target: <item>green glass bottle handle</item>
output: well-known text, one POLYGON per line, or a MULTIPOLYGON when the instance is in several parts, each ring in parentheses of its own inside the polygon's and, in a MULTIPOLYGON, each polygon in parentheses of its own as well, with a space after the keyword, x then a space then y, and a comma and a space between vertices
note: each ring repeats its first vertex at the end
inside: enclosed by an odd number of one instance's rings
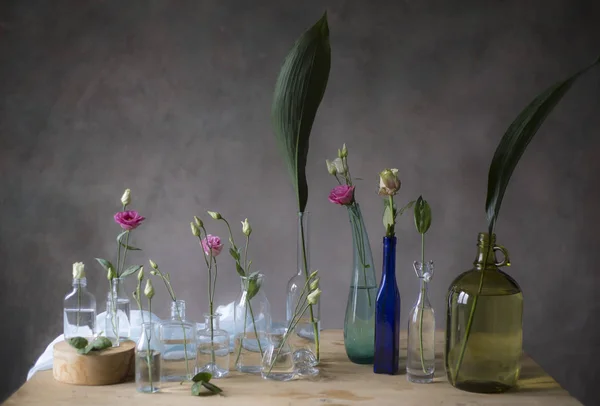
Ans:
POLYGON ((494 252, 499 251, 503 254, 504 257, 502 261, 496 263, 494 264, 498 267, 506 266, 510 266, 511 265, 508 250, 504 247, 500 245, 495 245, 493 248, 494 252))

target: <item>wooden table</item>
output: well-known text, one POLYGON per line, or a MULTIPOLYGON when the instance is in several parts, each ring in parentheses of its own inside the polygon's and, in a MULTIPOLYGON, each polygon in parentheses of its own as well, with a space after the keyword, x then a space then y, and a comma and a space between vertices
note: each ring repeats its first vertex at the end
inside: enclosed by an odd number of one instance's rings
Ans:
MULTIPOLYGON (((437 369, 434 383, 425 385, 408 383, 404 373, 396 376, 378 375, 372 373, 372 366, 355 365, 349 362, 345 354, 342 332, 338 330, 327 330, 323 332, 321 375, 313 381, 299 380, 288 382, 265 381, 259 377, 233 372, 226 378, 215 381, 225 392, 226 397, 191 397, 189 385, 167 384, 160 393, 152 395, 136 393, 133 383, 97 387, 75 386, 59 383, 53 380, 51 371, 39 372, 6 401, 4 405, 38 405, 42 406, 65 405, 148 405, 226 405, 245 406, 288 405, 321 405, 326 406, 359 405, 430 406, 436 405, 453 406, 523 405, 558 406, 582 405, 564 390, 529 357, 525 357, 518 389, 507 393, 490 395, 476 394, 457 390, 447 383, 442 363, 443 333, 437 335, 437 369)), ((401 336, 402 355, 406 354, 406 335, 401 336)))

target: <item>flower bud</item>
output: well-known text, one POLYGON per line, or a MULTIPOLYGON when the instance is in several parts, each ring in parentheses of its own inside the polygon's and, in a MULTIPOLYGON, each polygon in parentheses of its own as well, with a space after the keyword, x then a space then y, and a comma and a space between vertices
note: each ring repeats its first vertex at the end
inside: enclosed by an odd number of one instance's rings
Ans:
POLYGON ((311 305, 315 305, 318 301, 322 291, 318 288, 317 289, 311 292, 307 297, 307 302, 311 305))
POLYGON ((154 269, 158 269, 158 266, 157 265, 153 260, 149 259, 149 263, 152 268, 154 269))
POLYGON ((145 295, 148 299, 152 299, 155 293, 154 290, 152 283, 150 279, 147 279, 146 285, 144 289, 144 293, 145 295))
POLYGON ((310 280, 316 277, 317 276, 319 271, 317 270, 313 271, 309 276, 308 279, 310 280))
POLYGON ((242 226, 242 231, 245 236, 250 236, 252 229, 250 223, 249 224, 247 217, 245 220, 241 222, 242 226))
POLYGON ((194 220, 198 228, 199 226, 199 228, 203 227, 203 223, 201 219, 199 217, 195 216, 194 215, 194 220))
POLYGON ((77 262, 73 264, 72 272, 73 274, 73 279, 80 279, 85 278, 84 263, 80 262, 77 262))
POLYGON ((150 271, 151 275, 156 276, 158 274, 156 270, 154 270, 154 269, 150 271))
POLYGON ((207 212, 213 219, 218 220, 222 219, 222 217, 220 213, 211 211, 207 211, 207 212))
POLYGON ((113 266, 109 267, 107 274, 107 279, 110 281, 115 278, 117 277, 117 275, 113 267, 111 267, 113 266))
POLYGON ((401 183, 397 175, 399 171, 396 169, 386 169, 380 173, 379 191, 379 195, 384 196, 394 196, 399 190, 401 186, 401 183))
POLYGON ((121 202, 124 207, 125 207, 131 203, 131 191, 130 189, 126 189, 124 192, 124 193, 121 198, 121 202))
POLYGON ((200 231, 198 227, 197 227, 195 223, 192 222, 190 223, 192 234, 197 237, 200 236, 200 231))
POLYGON ((138 281, 142 281, 144 277, 144 270, 143 266, 142 266, 139 271, 137 277, 138 281))
POLYGON ((319 282, 320 278, 316 277, 313 281, 310 282, 309 288, 310 286, 310 291, 312 291, 316 290, 319 286, 319 282))
POLYGON ((338 149, 338 158, 342 159, 340 158, 342 158, 342 153, 341 149, 338 149))
POLYGON ((346 158, 348 155, 348 151, 345 143, 344 142, 341 152, 341 158, 346 158))
POLYGON ((334 166, 335 164, 336 171, 338 174, 343 175, 346 173, 346 169, 344 164, 341 158, 336 158, 333 162, 334 166))
POLYGON ((329 174, 334 176, 337 174, 337 170, 335 164, 328 160, 326 160, 327 169, 329 174))

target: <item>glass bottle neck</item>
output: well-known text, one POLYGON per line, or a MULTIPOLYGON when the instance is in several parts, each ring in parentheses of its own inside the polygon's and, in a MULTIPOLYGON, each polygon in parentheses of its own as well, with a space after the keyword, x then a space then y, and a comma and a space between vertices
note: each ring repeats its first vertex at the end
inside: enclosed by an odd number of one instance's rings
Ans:
POLYGON ((310 261, 309 238, 309 212, 298 212, 298 230, 297 253, 297 275, 307 275, 310 271, 310 261))
POLYGON ((383 274, 382 279, 389 280, 394 283, 396 279, 395 273, 396 251, 396 237, 384 237, 383 242, 383 274))
POLYGON ((73 278, 72 285, 75 289, 82 289, 86 287, 87 285, 87 281, 85 277, 84 278, 74 279, 73 278))
POLYGON ((219 326, 220 314, 216 314, 212 315, 205 314, 205 327, 206 329, 210 329, 212 324, 212 328, 216 330, 217 329, 219 329, 219 326))
POLYGON ((417 301, 417 306, 423 304, 425 308, 426 307, 431 307, 428 296, 428 282, 426 282, 424 278, 419 278, 420 284, 419 295, 417 301))
POLYGON ((480 241, 478 244, 478 249, 474 263, 475 269, 479 270, 483 270, 484 268, 488 270, 498 269, 496 265, 497 261, 496 255, 492 247, 489 243, 480 241))
POLYGON ((178 300, 171 303, 171 319, 179 321, 180 320, 185 320, 185 314, 186 308, 185 301, 183 300, 178 300))
POLYGON ((251 280, 251 279, 256 280, 256 282, 259 287, 262 286, 263 282, 264 275, 263 274, 259 274, 252 278, 246 277, 240 277, 241 284, 241 288, 242 292, 244 292, 248 290, 249 284, 251 280))

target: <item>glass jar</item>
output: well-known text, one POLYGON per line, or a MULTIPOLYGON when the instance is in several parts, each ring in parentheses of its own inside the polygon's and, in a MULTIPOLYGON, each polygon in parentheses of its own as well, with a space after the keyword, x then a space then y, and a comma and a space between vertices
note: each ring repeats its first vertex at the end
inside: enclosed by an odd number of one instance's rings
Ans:
POLYGON ((229 372, 230 352, 230 340, 228 332, 219 328, 220 316, 218 313, 213 315, 205 314, 205 323, 204 328, 197 331, 196 336, 197 341, 196 362, 196 373, 205 372, 211 373, 213 378, 221 378, 227 376, 229 372))
POLYGON ((113 278, 110 283, 110 290, 107 295, 107 301, 113 301, 116 305, 117 314, 119 318, 118 327, 119 325, 119 341, 127 340, 131 337, 130 316, 130 300, 124 285, 125 279, 123 278, 113 278))
POLYGON ((260 274, 255 274, 248 277, 241 277, 241 295, 236 301, 234 307, 234 319, 235 327, 234 348, 235 366, 238 371, 248 373, 261 373, 263 355, 268 341, 267 335, 271 327, 271 312, 270 305, 264 292, 264 276, 260 274))
POLYGON ((507 249, 495 243, 495 234, 490 237, 488 233, 479 233, 477 245, 478 249, 473 268, 457 277, 452 283, 448 291, 445 347, 445 364, 449 382, 457 388, 468 391, 484 393, 503 392, 516 386, 519 375, 522 352, 522 333, 523 299, 522 291, 514 279, 498 268, 510 265, 507 249), (505 256, 500 262, 495 258, 498 250, 505 256))
POLYGON ((377 291, 377 284, 369 239, 363 220, 359 205, 355 203, 347 207, 351 226, 353 242, 353 263, 352 276, 346 310, 344 325, 344 343, 347 355, 351 362, 359 364, 372 364, 374 355, 375 302, 377 291))
POLYGON ((179 382, 192 379, 194 373, 196 360, 196 329, 192 323, 186 321, 185 304, 185 300, 178 300, 171 303, 171 316, 169 320, 161 322, 159 331, 161 344, 163 348, 162 355, 162 380, 169 382, 179 382))
POLYGON ((72 283, 73 289, 70 293, 65 296, 64 301, 64 336, 65 340, 75 337, 91 338, 95 334, 96 328, 96 301, 94 295, 87 290, 87 279, 84 277, 79 279, 75 278, 72 283))
POLYGON ((419 295, 416 303, 409 313, 408 328, 407 356, 406 367, 408 381, 415 383, 432 383, 435 370, 435 321, 434 312, 428 297, 428 284, 433 276, 434 266, 433 261, 424 264, 421 262, 415 261, 413 266, 420 283, 419 295))
POLYGON ((296 369, 294 361, 294 353, 289 337, 294 335, 293 330, 291 331, 286 328, 274 328, 268 335, 268 341, 262 361, 262 365, 261 376, 265 379, 277 381, 288 381, 294 378, 296 374, 296 369))
POLYGON ((147 393, 154 393, 159 391, 162 373, 161 368, 162 363, 161 358, 162 347, 160 342, 157 338, 155 329, 156 323, 142 323, 142 333, 137 343, 135 351, 135 376, 136 388, 138 392, 147 393))
MULTIPOLYGON (((301 365, 306 365, 306 369, 298 371, 302 375, 310 375, 314 374, 314 366, 318 365, 320 354, 320 301, 313 305, 309 305, 294 330, 293 345, 298 354, 295 355, 301 365)), ((296 275, 291 278, 287 285, 287 291, 286 310, 288 325, 294 316, 294 312, 301 295, 306 282, 311 272, 310 267, 309 232, 309 213, 301 211, 298 215, 297 271, 296 275)))

